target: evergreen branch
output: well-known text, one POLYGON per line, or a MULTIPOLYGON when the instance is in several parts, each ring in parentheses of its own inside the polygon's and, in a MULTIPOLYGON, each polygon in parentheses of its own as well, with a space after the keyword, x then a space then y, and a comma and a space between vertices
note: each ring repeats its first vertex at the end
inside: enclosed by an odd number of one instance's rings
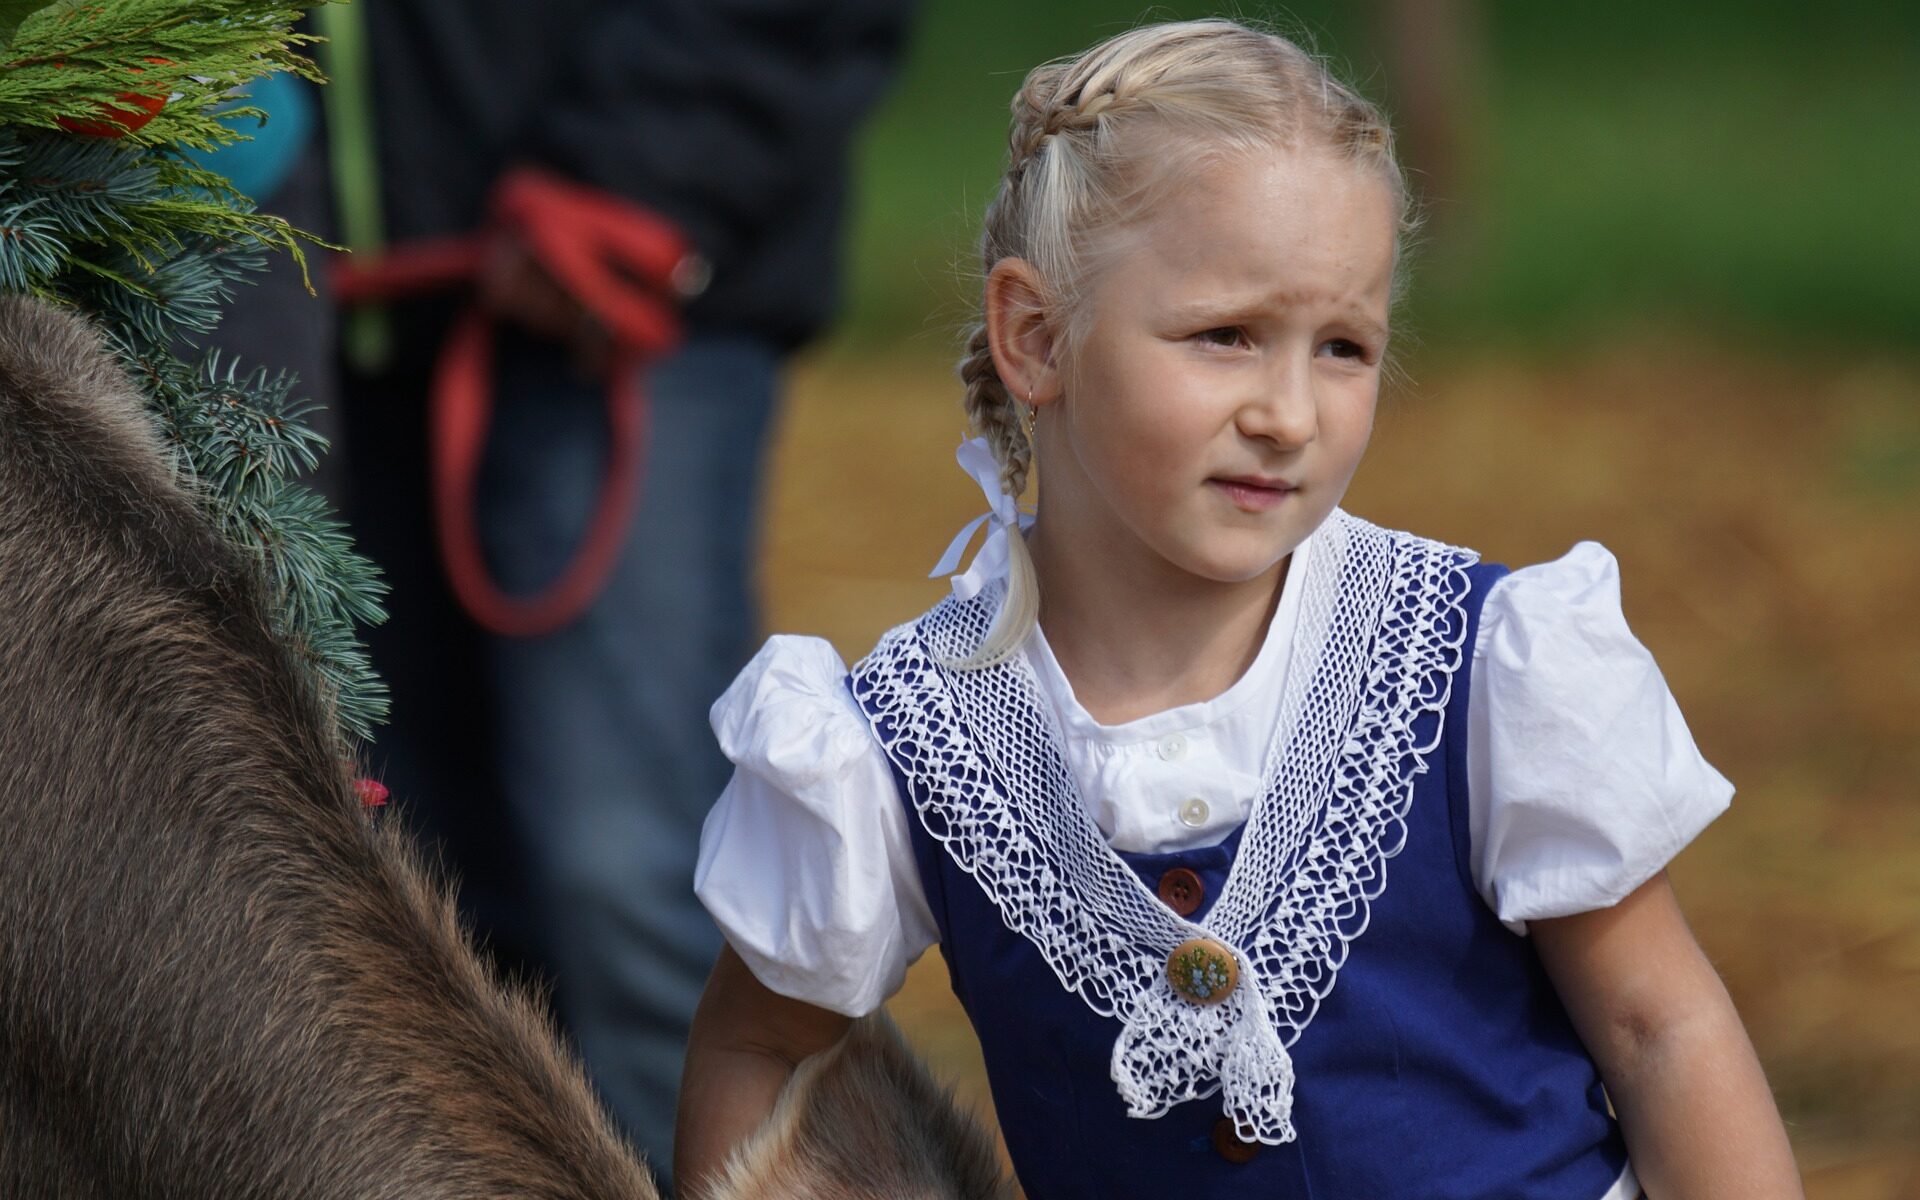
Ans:
POLYGON ((174 0, 65 0, 33 14, 22 26, 6 60, 0 63, 0 125, 52 128, 62 119, 99 121, 102 108, 124 107, 122 93, 167 98, 166 104, 141 128, 124 134, 129 140, 146 145, 182 145, 205 149, 247 138, 210 110, 243 94, 248 82, 284 70, 318 82, 321 77, 315 64, 297 50, 318 39, 290 30, 302 10, 279 1, 235 0, 183 4, 174 0))
POLYGON ((129 276, 79 257, 69 257, 63 267, 90 275, 115 287, 142 296, 150 295, 149 290, 129 276))
POLYGON ((128 61, 129 51, 135 61, 149 52, 162 57, 170 50, 215 62, 196 62, 196 68, 218 65, 218 51, 238 46, 250 47, 259 55, 292 55, 290 47, 312 43, 316 36, 292 31, 306 9, 328 0, 294 6, 279 0, 221 0, 217 3, 181 3, 176 0, 55 0, 27 16, 11 45, 12 56, 0 64, 0 70, 90 59, 112 51, 112 61, 128 61))
POLYGON ((39 282, 58 268, 68 249, 60 234, 62 225, 53 214, 45 211, 39 198, 31 198, 0 208, 0 291, 33 291, 39 282))
POLYGON ((0 168, 9 168, 9 185, 40 200, 81 241, 104 241, 136 227, 125 211, 152 193, 156 179, 153 168, 134 155, 126 154, 113 142, 65 137, 37 146, 29 161, 19 143, 8 143, 9 154, 0 163, 0 168))
MULTIPOLYGON (((215 327, 236 285, 264 266, 267 252, 286 251, 305 269, 302 242, 325 243, 261 212, 223 177, 182 157, 178 146, 218 146, 245 138, 222 119, 259 112, 231 106, 237 88, 267 73, 286 70, 318 80, 315 66, 297 51, 314 39, 291 31, 301 9, 267 0, 61 0, 25 16, 0 60, 0 291, 33 293, 90 313, 147 396, 173 454, 176 473, 225 536, 258 561, 269 591, 273 627, 349 739, 367 737, 386 711, 387 695, 357 637, 355 624, 382 621, 385 586, 321 498, 296 481, 316 465, 326 443, 303 422, 313 407, 298 396, 296 378, 204 352, 189 366, 179 355, 215 327), (100 123, 128 105, 121 93, 169 97, 156 116, 122 138, 77 137, 53 128, 62 116, 100 123)), ((0 0, 0 31, 24 0, 0 0)))
POLYGON ((372 564, 352 549, 343 524, 329 513, 324 500, 292 479, 295 474, 315 467, 326 440, 301 422, 314 406, 295 397, 296 379, 291 373, 242 368, 212 351, 190 370, 174 360, 139 359, 156 386, 161 418, 183 481, 196 491, 229 540, 247 549, 260 563, 274 602, 275 629, 335 708, 336 719, 356 737, 367 737, 386 711, 386 694, 354 632, 355 623, 377 623, 386 617, 379 601, 387 589, 372 564))
POLYGON ((0 131, 0 286, 29 291, 61 261, 113 280, 137 295, 121 298, 176 306, 190 331, 205 332, 213 327, 204 306, 226 300, 225 283, 252 268, 264 252, 285 251, 306 271, 301 241, 328 244, 293 228, 282 218, 259 212, 221 176, 169 153, 143 150, 114 141, 0 131), (214 277, 203 273, 198 264, 209 257, 226 264, 214 277), (50 244, 43 235, 55 227, 65 236, 50 244))

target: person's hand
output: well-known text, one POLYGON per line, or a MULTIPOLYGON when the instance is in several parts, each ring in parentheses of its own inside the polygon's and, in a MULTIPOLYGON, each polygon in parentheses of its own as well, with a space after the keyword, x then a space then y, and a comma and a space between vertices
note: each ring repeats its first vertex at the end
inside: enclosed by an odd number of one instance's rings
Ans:
POLYGON ((557 281, 517 234, 505 233, 497 239, 479 274, 478 289, 481 302, 497 317, 535 335, 569 348, 575 367, 585 375, 598 378, 608 369, 612 348, 610 336, 598 319, 557 281))

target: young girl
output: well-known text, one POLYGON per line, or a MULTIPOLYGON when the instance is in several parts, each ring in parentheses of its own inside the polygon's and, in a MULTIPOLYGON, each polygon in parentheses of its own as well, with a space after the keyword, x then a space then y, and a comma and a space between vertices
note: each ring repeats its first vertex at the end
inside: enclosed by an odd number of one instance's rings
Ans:
POLYGON ((1623 623, 1612 556, 1587 542, 1555 562, 1510 573, 1457 548, 1374 526, 1337 508, 1370 435, 1408 201, 1381 116, 1289 42, 1227 21, 1143 27, 1029 76, 1015 102, 1009 171, 986 217, 984 319, 960 368, 978 438, 959 454, 990 499, 990 536, 949 597, 848 670, 822 640, 775 637, 713 709, 714 729, 738 770, 704 827, 697 890, 728 937, 693 1028, 682 1101, 677 1175, 695 1190, 768 1109, 794 1065, 886 1000, 920 952, 937 941, 982 1045, 1004 1137, 1027 1196, 1533 1197, 1562 1199, 1798 1196, 1788 1143, 1740 1021, 1677 911, 1663 865, 1727 804, 1731 787, 1699 756, 1654 664, 1623 623), (1043 470, 1038 514, 1028 523, 1014 504, 1034 463, 1043 470))

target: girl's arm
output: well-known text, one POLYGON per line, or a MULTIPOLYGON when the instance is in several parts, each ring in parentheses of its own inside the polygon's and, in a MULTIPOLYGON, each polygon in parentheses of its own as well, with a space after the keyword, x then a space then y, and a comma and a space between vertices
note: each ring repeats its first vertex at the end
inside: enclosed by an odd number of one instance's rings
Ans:
POLYGON ((769 1115, 781 1091, 801 1061, 836 1044, 849 1029, 851 1018, 786 997, 766 988, 729 946, 723 946, 703 993, 692 1024, 679 1097, 674 1152, 674 1172, 678 1194, 697 1200, 735 1147, 752 1134, 769 1115))
POLYGON ((1529 923, 1535 947, 1599 1070, 1623 1127, 1635 1172, 1648 1195, 1662 1200, 1800 1198, 1804 1195, 1783 1124, 1750 1042, 1728 994, 1685 923, 1664 872, 1611 908, 1529 923))

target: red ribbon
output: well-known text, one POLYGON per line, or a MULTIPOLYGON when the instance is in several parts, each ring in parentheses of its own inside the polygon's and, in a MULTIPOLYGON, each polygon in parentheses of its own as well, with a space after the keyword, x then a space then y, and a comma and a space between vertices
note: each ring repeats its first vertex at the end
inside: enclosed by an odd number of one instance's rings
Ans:
POLYGON ((471 236, 424 240, 392 249, 371 263, 344 259, 331 275, 336 294, 344 304, 390 300, 474 282, 499 239, 516 236, 562 287, 604 327, 612 339, 605 403, 610 440, 603 484, 580 548, 555 580, 533 597, 510 596, 501 590, 484 563, 477 526, 475 495, 492 412, 494 318, 480 304, 458 317, 436 364, 430 408, 432 490, 440 555, 455 597, 479 625, 502 636, 535 636, 563 628, 594 601, 618 559, 640 494, 649 422, 639 368, 678 345, 683 334, 673 302, 687 290, 678 284, 700 262, 679 232, 662 218, 631 203, 527 167, 508 174, 495 189, 487 225, 471 236))

